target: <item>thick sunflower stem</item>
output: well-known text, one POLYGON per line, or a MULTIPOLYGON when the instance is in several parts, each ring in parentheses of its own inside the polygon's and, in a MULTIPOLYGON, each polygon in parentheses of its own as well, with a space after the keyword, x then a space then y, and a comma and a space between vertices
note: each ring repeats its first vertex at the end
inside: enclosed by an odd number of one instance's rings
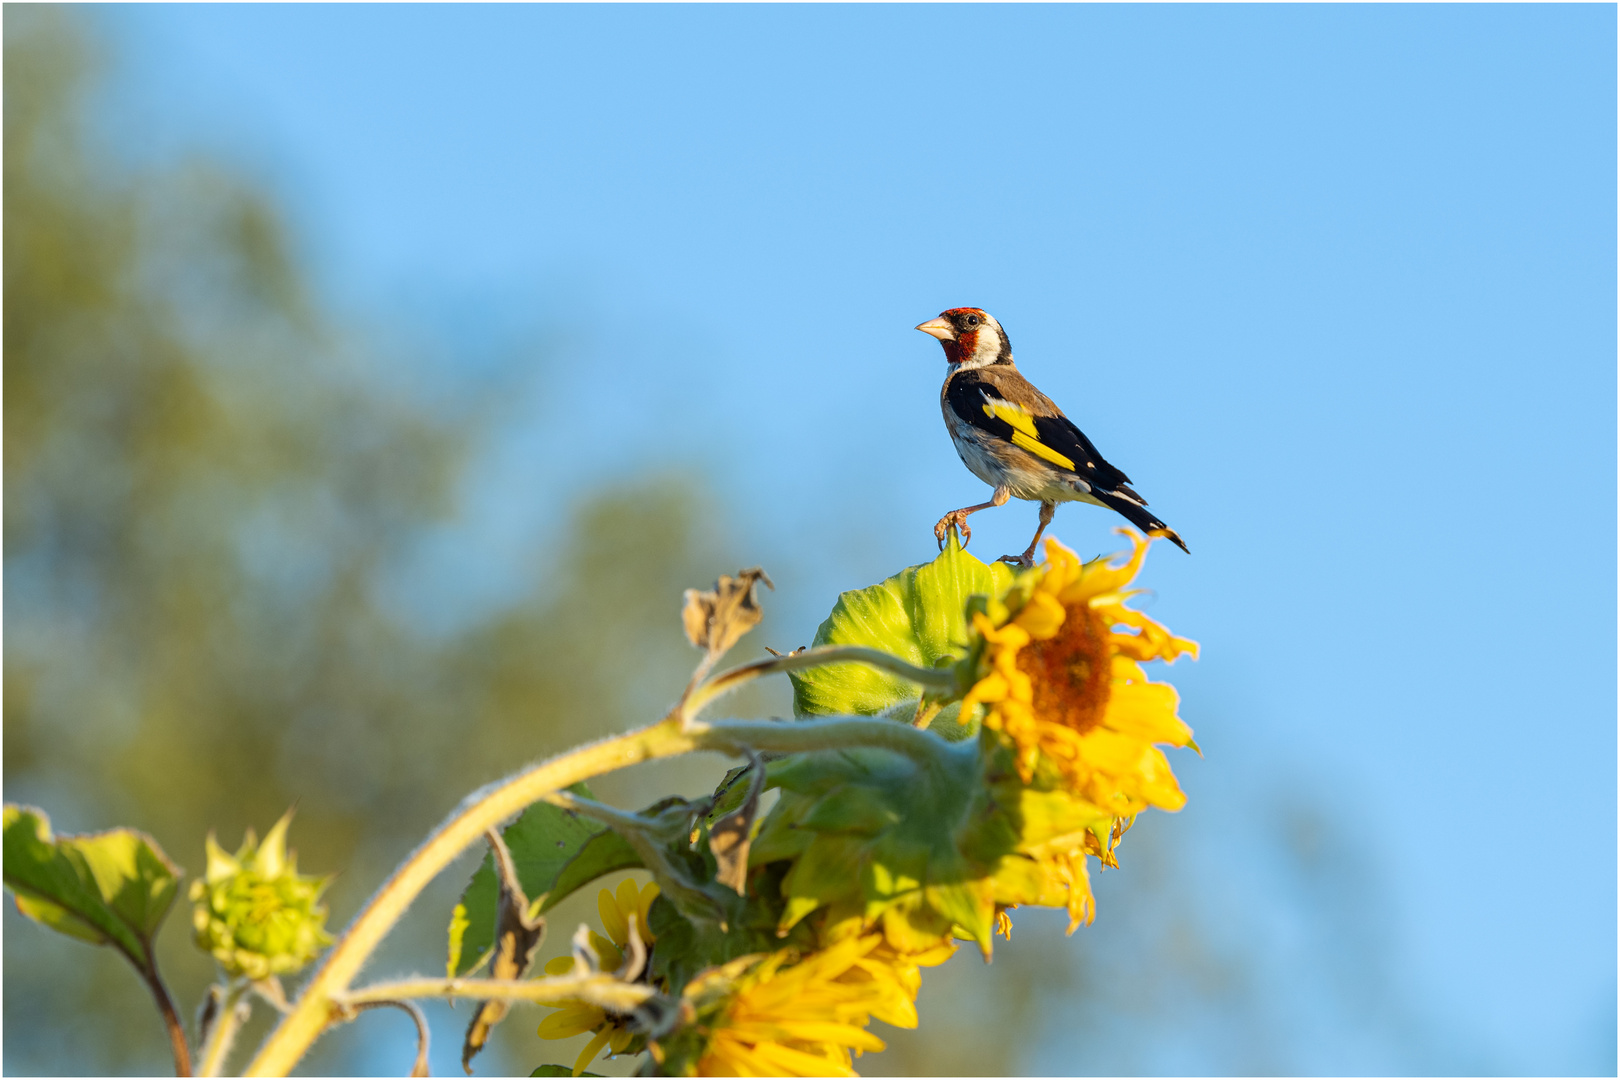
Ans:
POLYGON ((791 753, 860 747, 883 749, 899 753, 929 768, 940 764, 952 753, 954 745, 934 733, 893 719, 859 716, 842 716, 793 721, 769 720, 732 720, 695 724, 690 728, 701 748, 740 757, 749 750, 791 753))
POLYGON ((955 686, 949 671, 919 668, 879 650, 850 646, 834 646, 776 658, 723 673, 697 689, 665 721, 566 753, 474 793, 391 875, 333 946, 291 1010, 263 1044, 243 1075, 285 1076, 330 1022, 341 1017, 349 985, 369 956, 428 882, 487 831, 534 803, 577 782, 643 761, 706 750, 744 756, 750 749, 788 752, 854 746, 871 746, 893 750, 930 765, 941 765, 950 745, 935 735, 889 720, 854 716, 802 722, 740 721, 698 724, 691 719, 704 704, 762 675, 840 662, 866 663, 940 691, 955 686))
POLYGON ((625 983, 609 974, 580 975, 572 975, 522 980, 411 978, 372 985, 344 994, 336 1003, 341 1007, 359 1007, 367 1004, 430 997, 478 1000, 499 999, 547 1004, 570 1000, 580 1000, 619 1012, 629 1012, 657 993, 646 983, 625 983))
POLYGON ((893 673, 936 693, 948 692, 957 688, 954 670, 919 667, 883 651, 863 646, 836 645, 820 647, 751 663, 721 673, 689 694, 681 709, 682 719, 689 723, 706 705, 754 680, 769 675, 807 669, 835 663, 859 663, 893 673))
POLYGON ((244 1074, 250 1076, 285 1076, 334 1017, 334 1009, 367 958, 428 882, 488 830, 549 794, 577 782, 642 761, 682 754, 699 747, 695 740, 680 730, 679 720, 670 720, 564 754, 470 795, 441 827, 397 868, 333 946, 293 1007, 264 1043, 244 1074))

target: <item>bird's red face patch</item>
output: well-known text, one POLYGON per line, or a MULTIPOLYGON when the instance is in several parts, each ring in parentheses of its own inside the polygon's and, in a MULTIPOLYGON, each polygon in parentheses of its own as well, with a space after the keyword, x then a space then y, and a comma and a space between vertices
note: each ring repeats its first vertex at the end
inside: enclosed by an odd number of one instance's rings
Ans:
POLYGON ((974 356, 978 348, 980 328, 987 322, 989 317, 982 309, 964 307, 943 311, 941 317, 951 322, 955 331, 955 340, 941 340, 948 362, 954 364, 963 359, 974 356))
POLYGON ((955 363, 961 358, 973 356, 977 348, 977 329, 965 332, 959 332, 956 341, 946 343, 946 351, 950 362, 955 363))

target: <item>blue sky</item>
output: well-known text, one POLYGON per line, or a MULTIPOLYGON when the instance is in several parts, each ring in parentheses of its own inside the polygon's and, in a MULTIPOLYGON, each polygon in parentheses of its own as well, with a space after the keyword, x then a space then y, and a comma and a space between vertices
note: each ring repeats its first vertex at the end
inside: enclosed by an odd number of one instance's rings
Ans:
MULTIPOLYGON (((109 129, 135 159, 208 149, 264 181, 289 205, 301 253, 332 304, 423 361, 386 375, 421 394, 502 392, 502 419, 469 474, 460 517, 397 582, 398 602, 446 623, 494 606, 555 535, 567 500, 596 485, 672 467, 702 476, 726 504, 738 537, 784 588, 774 600, 807 638, 835 595, 931 556, 934 519, 985 494, 954 456, 937 411, 941 353, 911 326, 952 305, 984 306, 1006 326, 1022 370, 1061 404, 1189 542, 1193 555, 1157 548, 1146 572, 1155 616, 1204 643, 1203 660, 1173 672, 1207 758, 1177 766, 1193 799, 1186 826, 1215 845, 1265 812, 1259 791, 1308 788, 1371 853, 1386 891, 1393 980, 1458 1068, 1537 1072, 1613 1069, 1616 956, 1615 711, 1615 8, 1603 6, 1063 7, 181 6, 105 9, 121 48, 109 129)), ((1017 503, 974 518, 974 550, 984 557, 1023 549, 1036 511, 1017 503)), ((1054 532, 1085 555, 1113 549, 1109 514, 1074 505, 1060 510, 1054 532)), ((1243 843, 1208 873, 1244 896, 1243 843)), ((1305 1055, 1301 1069, 1353 1071, 1364 1062, 1305 1055)))

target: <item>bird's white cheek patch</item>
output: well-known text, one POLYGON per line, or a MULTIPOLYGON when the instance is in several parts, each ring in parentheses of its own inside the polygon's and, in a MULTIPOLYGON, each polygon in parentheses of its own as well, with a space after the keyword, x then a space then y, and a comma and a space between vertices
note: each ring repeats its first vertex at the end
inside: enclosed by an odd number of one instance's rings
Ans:
POLYGON ((987 328, 979 336, 976 351, 976 358, 985 364, 992 363, 999 356, 1000 348, 1000 338, 993 332, 987 328))

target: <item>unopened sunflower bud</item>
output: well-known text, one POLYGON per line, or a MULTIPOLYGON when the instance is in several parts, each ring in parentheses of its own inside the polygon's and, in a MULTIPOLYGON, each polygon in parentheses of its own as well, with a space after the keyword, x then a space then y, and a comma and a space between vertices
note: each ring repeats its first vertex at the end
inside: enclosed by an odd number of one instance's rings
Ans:
POLYGON ((294 856, 286 852, 286 834, 292 815, 290 809, 269 832, 261 845, 250 829, 235 856, 225 853, 211 833, 206 840, 207 867, 204 879, 193 882, 189 895, 195 906, 193 920, 197 944, 214 957, 228 975, 257 980, 300 970, 333 940, 324 930, 326 908, 318 901, 330 878, 298 875, 294 856))

